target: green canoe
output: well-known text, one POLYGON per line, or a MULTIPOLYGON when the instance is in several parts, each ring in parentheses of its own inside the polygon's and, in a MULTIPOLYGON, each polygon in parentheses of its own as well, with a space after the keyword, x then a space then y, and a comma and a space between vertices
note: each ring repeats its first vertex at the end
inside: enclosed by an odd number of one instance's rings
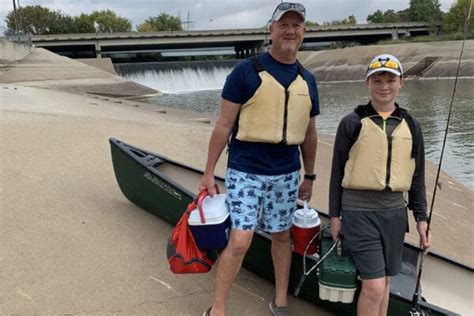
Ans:
MULTIPOLYGON (((115 175, 119 186, 124 195, 133 203, 163 219, 173 225, 177 223, 186 207, 194 198, 203 172, 154 153, 127 144, 111 137, 110 141, 112 158, 115 175)), ((463 311, 472 309, 471 301, 473 278, 473 269, 439 255, 431 253, 425 258, 422 283, 423 289, 423 300, 419 304, 426 315, 450 315, 463 314, 463 311)), ((416 280, 416 267, 419 249, 412 245, 405 243, 402 273, 393 279, 390 297, 389 315, 407 315, 410 309, 416 280)), ((269 235, 259 230, 255 235, 249 251, 244 260, 244 267, 262 277, 273 281, 273 267, 270 252, 270 242, 269 235)), ((339 315, 356 315, 356 298, 352 304, 335 303, 320 299, 317 273, 312 273, 306 279, 298 296, 339 315)), ((290 290, 292 294, 303 275, 303 256, 293 252, 290 281, 290 290)), ((215 178, 221 190, 225 192, 224 179, 215 178)), ((308 268, 315 264, 315 258, 306 257, 308 268)), ((328 222, 327 216, 320 212, 322 222, 328 222)))

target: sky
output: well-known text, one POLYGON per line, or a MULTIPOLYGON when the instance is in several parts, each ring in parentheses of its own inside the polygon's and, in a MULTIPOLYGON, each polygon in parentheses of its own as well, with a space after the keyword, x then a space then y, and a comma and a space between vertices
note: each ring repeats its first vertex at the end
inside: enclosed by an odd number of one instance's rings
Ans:
MULTIPOLYGON (((40 5, 53 10, 60 10, 64 13, 73 16, 83 13, 90 13, 95 10, 111 9, 121 16, 130 19, 134 28, 150 16, 156 16, 163 12, 176 16, 180 16, 182 21, 192 21, 184 26, 185 30, 189 24, 190 30, 253 28, 264 26, 269 19, 274 9, 281 0, 103 0, 99 1, 95 0, 17 0, 21 6, 34 5, 40 5)), ((307 20, 314 21, 320 23, 343 19, 350 15, 354 15, 359 23, 366 23, 366 17, 379 9, 383 11, 390 9, 397 11, 408 8, 410 0, 302 0, 300 1, 306 8, 307 20)), ((6 28, 5 18, 8 12, 13 10, 13 0, 0 0, 0 32, 6 28)), ((456 0, 439 0, 442 11, 447 12, 456 0)))

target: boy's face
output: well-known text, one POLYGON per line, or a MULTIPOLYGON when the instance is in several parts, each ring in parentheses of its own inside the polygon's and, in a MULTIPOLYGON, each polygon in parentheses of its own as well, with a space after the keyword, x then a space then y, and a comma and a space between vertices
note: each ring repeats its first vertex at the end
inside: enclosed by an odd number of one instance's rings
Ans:
POLYGON ((403 86, 404 80, 400 77, 388 72, 378 72, 369 77, 366 81, 373 103, 380 105, 390 105, 395 103, 395 100, 402 86, 403 86))

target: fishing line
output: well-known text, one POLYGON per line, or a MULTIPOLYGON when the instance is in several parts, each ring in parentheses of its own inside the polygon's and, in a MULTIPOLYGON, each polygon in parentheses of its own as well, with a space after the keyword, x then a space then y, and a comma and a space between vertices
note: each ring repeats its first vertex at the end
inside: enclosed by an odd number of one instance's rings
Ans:
POLYGON ((306 255, 310 245, 312 244, 315 239, 320 233, 316 234, 315 234, 306 247, 303 256, 303 273, 297 286, 295 289, 294 296, 297 297, 302 287, 304 282, 309 274, 310 274, 325 260, 338 245, 340 243, 340 239, 338 238, 334 241, 332 246, 331 247, 323 257, 317 261, 317 263, 312 266, 307 272, 306 269, 306 255))
MULTIPOLYGON (((454 85, 452 96, 449 108, 445 132, 440 156, 434 188, 427 224, 427 234, 429 234, 431 222, 435 199, 437 191, 443 158, 448 134, 452 111, 453 104, 455 96, 462 59, 465 43, 469 29, 470 19, 472 8, 472 0, 471 0, 469 10, 467 17, 465 21, 464 30, 464 36, 461 48, 454 85)), ((423 252, 422 252, 416 284, 415 291, 412 300, 412 308, 409 313, 409 315, 424 315, 420 308, 419 302, 419 298, 421 294, 421 290, 420 286, 423 267, 423 261, 425 256, 423 252)))

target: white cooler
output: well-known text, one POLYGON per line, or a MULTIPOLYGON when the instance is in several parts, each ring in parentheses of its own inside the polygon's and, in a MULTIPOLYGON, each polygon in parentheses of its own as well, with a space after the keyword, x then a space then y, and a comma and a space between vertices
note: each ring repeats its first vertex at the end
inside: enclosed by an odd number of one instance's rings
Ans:
POLYGON ((197 246, 202 249, 221 249, 226 247, 228 241, 230 226, 230 216, 228 207, 226 201, 226 194, 216 194, 214 197, 206 196, 202 203, 202 207, 205 219, 205 223, 202 224, 199 209, 197 208, 192 211, 188 220, 188 223, 195 239, 197 246))

